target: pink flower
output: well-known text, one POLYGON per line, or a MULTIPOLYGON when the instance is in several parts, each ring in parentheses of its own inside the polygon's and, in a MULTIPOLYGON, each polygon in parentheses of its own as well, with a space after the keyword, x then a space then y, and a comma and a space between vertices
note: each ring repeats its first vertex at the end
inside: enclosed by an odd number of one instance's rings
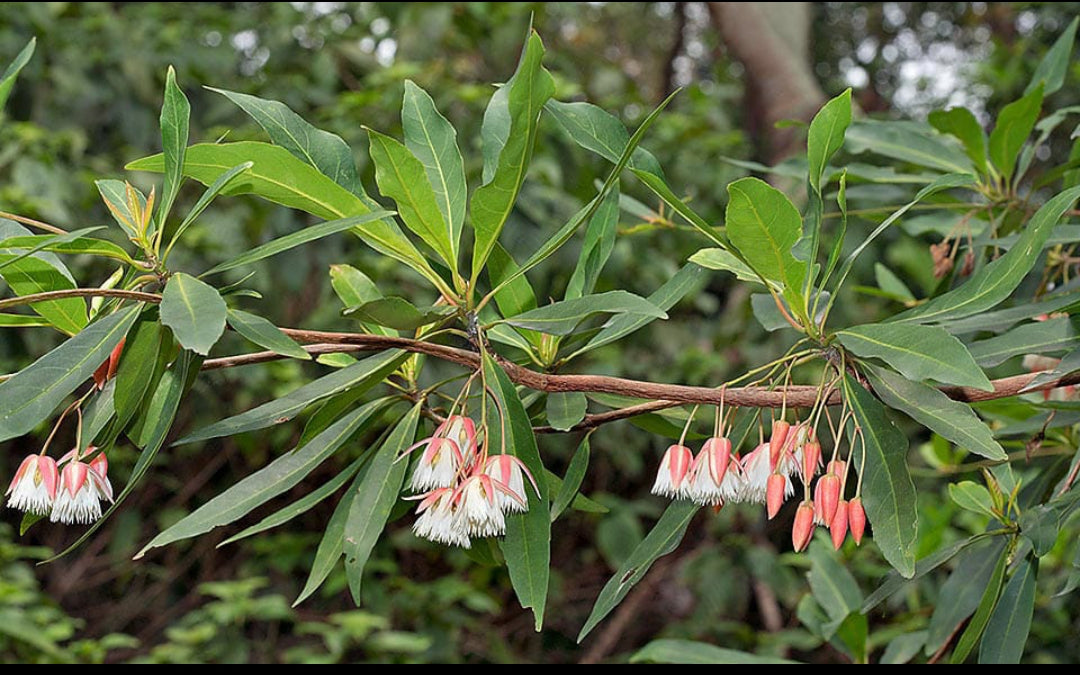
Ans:
POLYGON ((693 458, 693 454, 689 447, 673 443, 667 450, 663 458, 652 490, 652 494, 674 498, 678 498, 687 496, 689 485, 687 478, 693 458))
POLYGON ((695 503, 714 506, 722 504, 727 499, 737 494, 740 486, 731 491, 732 482, 729 478, 732 472, 728 472, 732 447, 729 439, 722 437, 712 437, 706 441, 692 465, 687 480, 689 484, 687 494, 695 503), (724 490, 725 482, 729 488, 724 490), (729 492, 733 493, 725 496, 729 492))
POLYGON ((498 490, 496 496, 499 507, 503 512, 524 512, 528 510, 528 502, 523 478, 527 476, 538 496, 540 491, 533 477, 521 460, 511 455, 503 454, 489 456, 484 468, 484 474, 490 477, 495 483, 506 488, 498 490))
POLYGON ((467 536, 490 537, 505 534, 505 518, 496 498, 498 489, 507 494, 510 490, 493 480, 487 474, 475 474, 464 481, 455 491, 454 496, 457 506, 455 524, 460 532, 464 532, 467 536))
MULTIPOLYGON (((100 500, 114 501, 112 487, 105 474, 107 470, 107 461, 102 453, 88 464, 78 459, 77 450, 73 449, 61 459, 62 468, 58 492, 50 514, 50 521, 55 522, 88 524, 98 520, 102 514, 100 500)), ((92 446, 87 449, 88 455, 97 449, 92 446)))
POLYGON ((416 510, 419 515, 413 526, 413 531, 418 536, 439 543, 470 548, 471 542, 467 533, 461 530, 458 524, 454 490, 447 488, 440 488, 426 494, 416 510))
POLYGON ((411 489, 418 493, 438 488, 452 487, 460 471, 468 468, 476 453, 476 436, 474 423, 470 418, 452 415, 437 428, 432 436, 424 439, 406 450, 403 457, 419 447, 424 447, 424 451, 416 465, 410 483, 411 489))
POLYGON ((56 462, 51 457, 40 455, 30 455, 22 461, 5 494, 9 497, 7 503, 8 507, 41 516, 48 515, 51 511, 56 497, 58 484, 60 479, 56 462))

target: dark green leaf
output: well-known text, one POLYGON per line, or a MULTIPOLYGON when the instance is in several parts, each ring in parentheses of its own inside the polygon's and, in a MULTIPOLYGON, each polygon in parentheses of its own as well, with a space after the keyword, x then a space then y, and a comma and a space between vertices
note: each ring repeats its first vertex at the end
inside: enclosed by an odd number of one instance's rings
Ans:
POLYGON ((1008 561, 1008 550, 1005 549, 995 558, 996 562, 974 615, 966 628, 959 638, 950 660, 952 664, 963 663, 973 648, 978 642, 997 602, 1008 561))
POLYGON ((624 599, 627 594, 644 576, 657 559, 673 551, 682 539, 691 520, 701 507, 688 500, 673 501, 650 532, 620 567, 616 573, 603 588, 584 626, 578 636, 579 643, 624 599))
POLYGON ((138 313, 138 307, 130 307, 100 319, 8 379, 0 384, 0 440, 7 440, 28 433, 42 421, 49 417, 71 392, 89 379, 132 325, 138 313))
POLYGON ((849 374, 845 374, 843 382, 844 399, 850 408, 865 441, 865 472, 862 478, 862 496, 867 518, 872 526, 874 541, 888 562, 904 577, 911 578, 915 573, 915 555, 918 516, 915 491, 906 463, 908 444, 906 436, 889 420, 882 405, 849 374))
POLYGON ((114 400, 114 404, 119 427, 123 430, 141 406, 153 380, 153 376, 165 338, 162 327, 156 316, 144 315, 128 333, 117 370, 114 400))
POLYGON ((1014 571, 987 623, 979 651, 979 664, 991 663, 1020 664, 1031 626, 1034 609, 1038 561, 1031 558, 1025 558, 1014 571))
POLYGON ((1001 557, 1006 541, 1002 538, 987 541, 973 546, 958 556, 955 567, 941 588, 924 638, 926 655, 931 655, 936 652, 951 638, 961 625, 977 608, 991 580, 996 564, 1001 557))
POLYGON ((732 243, 728 239, 724 229, 712 226, 682 201, 660 177, 641 170, 633 170, 634 175, 655 193, 677 213, 711 241, 726 250, 732 250, 732 243))
POLYGON ((30 61, 36 46, 36 37, 30 39, 0 77, 0 111, 4 107, 19 73, 26 64, 30 61))
POLYGON ((452 307, 440 305, 418 308, 401 297, 383 297, 343 310, 343 314, 362 321, 401 330, 414 330, 423 326, 444 320, 453 315, 456 310, 452 307))
MULTIPOLYGON (((621 155, 625 153, 630 137, 625 127, 616 117, 599 107, 587 102, 577 102, 567 103, 549 99, 543 108, 551 115, 578 145, 594 153, 615 164, 619 163, 621 155)), ((633 150, 629 166, 651 173, 661 178, 663 174, 659 164, 653 155, 643 148, 638 147, 633 150)))
POLYGON ((839 625, 850 613, 858 611, 863 601, 862 595, 856 582, 850 571, 838 561, 836 553, 825 537, 819 536, 811 544, 809 551, 811 567, 808 577, 811 590, 815 598, 832 621, 832 631, 827 631, 824 636, 827 640, 839 625))
POLYGON ((402 486, 408 466, 408 462, 398 460, 401 454, 413 442, 423 403, 419 403, 403 416, 370 461, 354 494, 345 526, 343 548, 347 578, 354 602, 360 604, 360 588, 363 569, 378 538, 385 526, 402 486))
POLYGON ((317 590, 333 570, 343 553, 345 525, 356 491, 363 477, 362 472, 354 478, 350 487, 343 495, 328 522, 322 538, 316 550, 312 567, 304 587, 292 606, 295 607, 317 590))
POLYGON ((1080 345, 1080 339, 1072 319, 1068 317, 1059 317, 1022 325, 998 336, 973 343, 970 348, 971 355, 984 367, 997 366, 1012 357, 1020 355, 1049 353, 1074 348, 1080 345))
POLYGON ((193 277, 183 273, 175 273, 169 280, 162 295, 160 306, 160 314, 162 323, 171 329, 182 346, 205 356, 225 331, 227 307, 217 290, 193 277))
MULTIPOLYGON (((51 291, 75 289, 76 285, 69 271, 55 255, 43 251, 27 256, 22 252, 0 250, 0 264, 7 264, 0 274, 17 296, 22 296, 51 291)), ((86 303, 84 299, 77 297, 33 303, 29 307, 63 332, 73 336, 88 324, 86 303)), ((32 236, 29 230, 12 221, 0 218, 0 240, 7 240, 17 237, 32 236)))
POLYGON ((260 316, 234 309, 229 309, 227 316, 228 324, 241 335, 252 342, 269 350, 284 356, 306 360, 311 360, 311 355, 270 321, 260 316))
POLYGON ((1058 38, 1044 56, 1037 67, 1031 81, 1023 93, 1029 94, 1043 83, 1043 94, 1048 95, 1053 94, 1061 88, 1065 81, 1080 18, 1075 18, 1058 38))
POLYGON ((560 431, 567 431, 583 420, 587 411, 587 399, 584 393, 576 392, 554 392, 547 395, 546 410, 548 422, 552 427, 560 431))
POLYGON ((762 656, 750 653, 718 647, 707 643, 674 639, 659 639, 651 642, 630 657, 631 663, 711 664, 754 665, 794 664, 794 662, 776 657, 762 656))
POLYGON ((906 664, 922 650, 927 641, 927 631, 917 631, 910 633, 906 633, 893 638, 888 644, 879 661, 880 664, 906 664))
POLYGON ((910 379, 919 382, 930 379, 946 384, 973 387, 992 392, 993 386, 962 343, 940 327, 900 324, 867 324, 842 330, 837 333, 837 339, 848 350, 861 357, 881 359, 910 379))
POLYGON ((917 165, 952 173, 970 173, 973 169, 965 153, 946 137, 935 134, 932 129, 920 124, 862 120, 858 120, 850 126, 846 135, 848 149, 854 153, 871 152, 917 165))
POLYGON ((1041 109, 1043 100, 1043 86, 1041 83, 1020 99, 1004 107, 998 116, 996 125, 989 137, 989 157, 992 163, 1002 174, 1006 182, 1010 180, 1015 169, 1018 156, 1034 127, 1041 109))
POLYGON ((247 432, 290 421, 305 408, 315 402, 345 391, 367 390, 381 381, 399 367, 408 355, 398 350, 388 350, 365 359, 343 369, 332 373, 299 388, 282 397, 235 416, 217 422, 192 432, 174 443, 178 445, 247 432))
POLYGON ((163 105, 160 116, 164 166, 162 195, 156 219, 159 229, 164 229, 165 222, 183 180, 183 169, 189 134, 190 105, 185 95, 176 82, 175 70, 170 65, 167 71, 163 105))
POLYGON ((36 317, 27 315, 0 313, 0 327, 41 327, 50 326, 51 324, 43 318, 36 317))
MULTIPOLYGON (((331 264, 330 269, 331 285, 341 301, 346 308, 359 305, 382 298, 383 294, 369 277, 359 270, 349 265, 339 264, 331 264)), ((370 332, 385 335, 396 335, 396 331, 368 323, 363 326, 370 332)))
POLYGON ((601 272, 609 257, 614 246, 619 212, 619 191, 613 188, 607 195, 591 218, 586 230, 584 243, 567 288, 564 298, 569 299, 581 297, 592 293, 601 272))
POLYGON ((625 291, 610 291, 605 293, 597 294, 554 303, 507 318, 504 322, 516 326, 554 335, 566 335, 572 333, 579 323, 593 314, 602 313, 619 314, 628 313, 656 319, 667 319, 667 313, 645 299, 625 291))
POLYGON ((573 457, 567 470, 565 478, 562 482, 555 497, 551 509, 551 519, 553 523, 576 498, 589 464, 590 452, 589 435, 587 434, 582 440, 573 457))
POLYGON ((968 108, 958 107, 943 111, 935 111, 929 114, 928 122, 939 131, 956 137, 963 144, 966 154, 972 161, 976 169, 983 174, 987 174, 987 162, 986 135, 981 125, 968 108))

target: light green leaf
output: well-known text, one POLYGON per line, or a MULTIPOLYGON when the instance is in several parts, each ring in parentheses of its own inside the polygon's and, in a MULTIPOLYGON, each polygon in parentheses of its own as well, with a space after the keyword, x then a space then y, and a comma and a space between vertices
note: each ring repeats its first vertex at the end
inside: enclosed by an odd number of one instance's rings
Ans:
POLYGON ((808 147, 809 179, 811 187, 820 194, 822 178, 829 160, 843 145, 845 133, 851 122, 852 117, 851 102, 851 89, 849 88, 825 104, 812 120, 808 132, 808 147))
POLYGON ((366 196, 360 182, 351 149, 339 136, 312 126, 284 104, 278 101, 210 87, 206 87, 211 91, 224 95, 251 117, 266 131, 274 144, 282 147, 296 158, 313 167, 338 185, 362 198, 366 196))
POLYGON ((992 367, 1000 364, 1012 357, 1027 354, 1044 354, 1078 347, 1080 340, 1072 319, 1068 317, 1058 317, 1051 319, 1025 324, 1015 328, 1001 335, 973 343, 970 348, 971 355, 984 367, 992 367))
POLYGON ((217 196, 231 184, 233 180, 252 167, 253 163, 249 161, 238 164, 219 175, 204 192, 196 203, 184 218, 171 237, 165 251, 164 257, 167 257, 172 248, 183 234, 195 221, 217 196))
POLYGON ((162 197, 157 212, 156 221, 159 229, 163 229, 166 221, 183 179, 183 167, 189 136, 190 105, 186 97, 177 84, 175 70, 170 65, 167 71, 163 105, 159 119, 161 129, 164 165, 162 197))
POLYGON ((235 416, 222 420, 201 428, 176 441, 174 446, 226 436, 230 436, 287 422, 291 420, 305 408, 313 403, 345 391, 356 392, 365 391, 377 384, 399 367, 408 355, 398 350, 387 350, 340 370, 330 373, 279 398, 235 416))
POLYGON ((906 284, 891 270, 880 263, 875 263, 875 279, 880 289, 886 293, 902 301, 913 301, 916 299, 906 284))
MULTIPOLYGON (((70 232, 64 235, 30 235, 11 237, 0 241, 0 250, 27 250, 21 255, 31 255, 39 251, 75 255, 89 255, 110 258, 129 264, 133 263, 131 256, 123 249, 111 242, 85 236, 85 235, 102 228, 99 226, 70 232)), ((15 258, 0 264, 0 269, 14 262, 15 258)))
MULTIPOLYGON (((554 498, 551 509, 551 519, 553 523, 579 495, 578 493, 587 470, 590 457, 590 447, 589 438, 591 434, 586 434, 579 445, 567 469, 565 477, 562 481, 554 498)), ((553 482, 549 479, 549 485, 553 482)))
POLYGON ((891 665, 907 663, 921 651, 926 643, 928 632, 924 630, 900 635, 889 641, 878 663, 891 665))
POLYGON ((915 491, 906 463, 908 444, 906 436, 889 420, 882 405, 850 375, 846 373, 843 380, 844 399, 850 408, 865 440, 866 455, 862 497, 867 517, 873 529, 873 538, 885 558, 903 577, 910 578, 915 574, 915 556, 918 516, 915 491))
MULTIPOLYGON (((384 297, 382 293, 368 276, 353 266, 342 264, 331 264, 330 269, 331 285, 341 301, 346 308, 361 305, 384 297)), ((364 328, 370 332, 385 335, 397 335, 395 331, 370 323, 364 323, 364 328)))
POLYGON ((940 132, 956 137, 964 145, 965 152, 979 172, 986 174, 988 170, 987 163, 986 135, 981 125, 975 117, 973 113, 966 108, 958 107, 931 112, 928 118, 929 123, 940 132))
POLYGON ((930 379, 946 384, 973 387, 992 392, 993 386, 962 343, 942 328, 909 324, 867 324, 837 331, 837 339, 844 347, 860 357, 881 359, 910 379, 919 382, 930 379))
POLYGON ((227 315, 228 324, 241 335, 252 342, 269 350, 284 356, 306 360, 311 360, 311 355, 270 321, 260 316, 234 309, 229 309, 227 315))
POLYGON ((128 332, 117 370, 114 401, 118 427, 123 430, 142 404, 152 382, 153 377, 166 336, 155 313, 147 312, 128 332))
POLYGON ((630 657, 630 663, 658 663, 711 665, 718 664, 745 665, 781 665, 792 664, 796 662, 776 657, 764 656, 715 646, 707 643, 675 639, 659 639, 649 643, 630 657))
POLYGON ((343 310, 344 315, 366 322, 402 330, 414 330, 423 326, 445 320, 457 311, 452 307, 440 305, 418 308, 401 297, 383 297, 343 310))
POLYGON ((712 242, 729 251, 733 249, 732 244, 728 239, 724 228, 712 226, 681 200, 661 178, 647 172, 639 170, 633 170, 634 175, 655 193, 677 213, 712 242))
POLYGON ((19 73, 31 59, 36 45, 36 36, 28 42, 0 76, 0 111, 4 107, 19 73))
POLYGON ((593 314, 602 313, 618 314, 629 313, 656 319, 667 319, 666 313, 645 299, 625 291, 610 291, 608 292, 557 302, 502 320, 512 325, 554 335, 570 335, 580 322, 593 314))
POLYGON ((530 419, 510 379, 485 351, 483 358, 483 368, 489 392, 497 403, 500 414, 504 416, 504 425, 491 425, 488 432, 492 434, 491 448, 502 448, 522 461, 540 486, 540 495, 532 494, 530 487, 526 487, 528 511, 522 514, 507 514, 506 519, 506 535, 500 546, 506 561, 511 583, 522 607, 533 609, 536 631, 541 629, 546 604, 550 571, 551 518, 545 483, 545 472, 532 430, 530 419))
POLYGON ((404 415, 372 458, 354 492, 345 526, 343 548, 348 584, 356 605, 360 605, 360 591, 363 569, 379 536, 384 528, 401 490, 409 462, 397 461, 401 453, 411 445, 415 436, 422 406, 422 401, 404 415))
POLYGON ((533 31, 528 39, 523 56, 513 77, 505 86, 510 124, 505 142, 500 151, 496 170, 489 181, 475 191, 471 201, 471 213, 475 236, 471 273, 474 286, 513 207, 526 175, 535 141, 538 119, 542 107, 555 91, 552 77, 542 66, 544 48, 539 36, 533 31))
POLYGON ((132 210, 128 200, 129 187, 142 212, 146 210, 147 198, 136 188, 122 181, 110 179, 103 179, 94 181, 98 191, 112 216, 130 238, 137 238, 140 219, 132 210))
MULTIPOLYGON (((579 146, 600 156, 614 164, 618 164, 630 140, 630 135, 620 120, 598 106, 585 102, 564 103, 553 99, 546 102, 544 108, 579 146)), ((635 147, 628 166, 653 174, 662 179, 663 175, 660 165, 652 154, 643 148, 635 147)))
POLYGON ((125 335, 133 323, 139 311, 137 307, 129 307, 102 318, 0 384, 0 442, 31 432, 39 423, 48 418, 70 393, 87 381, 125 335))
POLYGON ((237 482, 231 487, 153 538, 135 557, 139 558, 151 549, 200 535, 237 520, 271 499, 287 491, 304 479, 308 474, 340 448, 371 421, 373 416, 385 407, 388 399, 379 399, 354 410, 305 444, 279 457, 263 468, 237 482))
POLYGON ((670 504, 651 531, 623 563, 613 577, 606 583, 577 639, 579 643, 622 601, 629 592, 645 575, 657 559, 672 552, 681 541, 692 518, 701 507, 688 500, 679 500, 670 504))
POLYGON ((16 314, 0 313, 0 327, 44 327, 52 325, 47 320, 32 316, 16 314))
POLYGON ((457 142, 456 131, 437 109, 432 99, 425 91, 410 80, 406 80, 402 111, 402 122, 406 147, 424 166, 430 185, 434 191, 444 222, 449 225, 451 246, 455 254, 455 263, 465 217, 467 188, 463 161, 457 142))
MULTIPOLYGON (((731 272, 737 279, 748 282, 762 284, 762 279, 744 263, 733 254, 721 248, 706 248, 698 251, 690 257, 688 261, 708 269, 731 272)), ((773 289, 778 289, 781 284, 772 284, 773 289)))
MULTIPOLYGON (((0 276, 18 296, 30 295, 50 291, 75 289, 76 285, 69 271, 55 255, 43 251, 29 255, 19 252, 0 249, 0 265, 7 265, 0 272, 0 276)), ((74 335, 84 328, 88 322, 86 301, 82 298, 75 297, 29 304, 32 310, 47 320, 56 328, 69 335, 74 335)), ((17 237, 32 236, 29 230, 9 220, 0 219, 0 241, 17 237)))
POLYGON ((1080 196, 1080 187, 1075 187, 1058 194, 1043 205, 1029 221, 1021 236, 1021 240, 1007 252, 978 271, 963 285, 914 308, 893 317, 892 321, 925 323, 955 320, 985 312, 1010 297, 1038 258, 1044 243, 1057 223, 1080 196))
POLYGON ((989 137, 989 155, 991 162, 1002 174, 1007 183, 1011 179, 1021 150, 1033 130, 1042 106, 1043 98, 1043 87, 1041 83, 1020 99, 1004 107, 998 116, 996 125, 989 137))
POLYGON ((548 422, 552 427, 560 431, 567 431, 584 419, 587 409, 587 398, 582 392, 554 392, 547 395, 546 410, 548 422))
POLYGON ((457 270, 457 245, 454 233, 441 213, 436 194, 428 180, 425 167, 404 145, 392 138, 368 129, 370 154, 375 167, 376 181, 382 194, 393 199, 407 228, 428 244, 453 271, 457 270))
POLYGON ((569 300, 593 293, 600 274, 609 257, 614 246, 619 213, 619 191, 613 188, 603 200, 590 220, 586 229, 585 238, 578 260, 567 286, 564 298, 569 300))
POLYGON ((1001 596, 987 623, 979 651, 979 664, 1019 664, 1024 652, 1031 626, 1034 610, 1038 561, 1029 557, 1022 560, 1002 592, 1001 596))
POLYGON ((1031 81, 1023 93, 1026 95, 1031 93, 1042 83, 1044 95, 1050 95, 1061 89, 1065 81, 1076 37, 1077 30, 1080 18, 1074 18, 1046 53, 1036 69, 1031 81))
POLYGON ((1005 548, 996 558, 996 563, 974 615, 959 639, 950 659, 950 663, 955 664, 963 663, 981 637, 993 610, 997 603, 1009 557, 1009 551, 1005 548))
POLYGON ((334 220, 307 227, 287 235, 278 238, 247 251, 202 273, 201 277, 207 276, 259 261, 279 254, 301 245, 341 232, 355 228, 359 231, 366 225, 393 214, 387 211, 376 211, 376 212, 334 220))
POLYGON ((991 517, 995 517, 993 503, 990 493, 986 488, 971 481, 961 481, 963 482, 948 485, 950 499, 958 506, 966 510, 991 517))
POLYGON ((947 137, 935 134, 931 128, 920 124, 864 120, 858 120, 849 127, 846 136, 847 147, 853 153, 869 152, 930 168, 952 173, 970 173, 974 170, 970 161, 963 151, 947 137))
POLYGON ((869 366, 866 371, 875 392, 889 407, 902 411, 916 421, 934 431, 963 449, 993 460, 1004 460, 1007 456, 1000 444, 995 440, 989 427, 977 417, 971 407, 965 403, 952 400, 938 389, 900 376, 886 369, 869 366))
POLYGON ((175 273, 167 282, 160 305, 161 322, 169 327, 182 346, 205 356, 221 336, 225 328, 227 307, 217 290, 193 277, 183 273, 175 273))

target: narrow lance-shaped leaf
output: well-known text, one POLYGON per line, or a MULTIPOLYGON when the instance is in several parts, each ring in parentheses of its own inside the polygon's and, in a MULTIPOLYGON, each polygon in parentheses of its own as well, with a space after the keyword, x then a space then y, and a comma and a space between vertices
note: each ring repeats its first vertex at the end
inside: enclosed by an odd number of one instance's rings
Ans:
POLYGON ((506 535, 500 546, 505 557, 512 586, 523 608, 531 608, 534 614, 536 631, 541 629, 546 604, 550 571, 550 556, 551 526, 549 504, 544 482, 545 472, 532 430, 530 419, 510 379, 486 352, 483 358, 483 370, 489 392, 495 400, 504 423, 490 425, 489 432, 492 436, 490 447, 513 455, 524 463, 540 486, 540 494, 535 494, 529 484, 525 488, 529 509, 524 513, 506 515, 506 535))
POLYGON ((1023 560, 1017 568, 1002 593, 1001 597, 990 618, 980 648, 979 663, 997 663, 1020 664, 1031 626, 1035 601, 1036 581, 1039 560, 1028 557, 1023 560))
MULTIPOLYGON (((65 265, 54 254, 41 251, 24 257, 21 251, 6 251, 0 248, 0 264, 18 258, 22 259, 10 264, 0 272, 0 276, 5 280, 17 296, 22 296, 57 290, 68 290, 76 288, 75 282, 65 265)), ((83 329, 88 323, 86 301, 82 298, 77 297, 31 303, 30 308, 62 332, 72 335, 83 329)), ((15 222, 0 218, 0 240, 32 235, 30 231, 15 222)))
POLYGON ((171 65, 167 71, 164 101, 160 117, 164 162, 164 168, 162 197, 156 218, 158 229, 164 229, 165 222, 182 182, 184 162, 189 135, 190 104, 177 83, 175 71, 171 65))
POLYGON ((691 520, 701 507, 688 500, 679 500, 670 504, 654 527, 624 562, 616 573, 605 585, 577 639, 579 643, 620 603, 630 591, 645 575, 656 560, 673 551, 681 541, 691 520))
POLYGON ((176 441, 173 445, 178 445, 247 432, 290 421, 305 408, 313 403, 344 391, 368 390, 399 367, 408 355, 398 350, 388 350, 362 360, 352 365, 324 376, 281 397, 240 414, 199 429, 176 441))
POLYGON ((330 518, 316 551, 312 567, 305 585, 292 606, 295 607, 317 590, 334 569, 343 553, 345 524, 358 486, 364 477, 361 471, 355 478, 342 497, 330 518))
POLYGON ((988 367, 999 365, 1011 357, 1028 354, 1043 354, 1077 347, 1080 342, 1080 336, 1072 319, 1068 317, 1059 317, 1022 325, 998 336, 973 343, 970 348, 971 355, 983 366, 988 367))
POLYGON ((256 344, 281 355, 310 361, 311 355, 292 339, 271 322, 263 317, 239 310, 229 309, 227 315, 228 324, 245 338, 256 344))
POLYGON ((253 163, 249 161, 238 164, 222 173, 204 192, 196 203, 181 222, 172 235, 164 253, 163 257, 167 257, 172 248, 183 234, 195 221, 217 196, 228 187, 230 183, 245 171, 253 167, 253 163))
POLYGON ((0 110, 2 110, 14 86, 17 77, 20 72, 30 60, 34 52, 36 44, 36 38, 31 38, 15 58, 8 66, 0 77, 0 110))
POLYGON ((577 497, 580 488, 588 467, 590 456, 590 433, 585 435, 574 454, 567 469, 565 477, 561 483, 552 504, 551 511, 551 519, 553 523, 577 497))
POLYGON ((630 663, 654 663, 708 665, 719 664, 744 665, 789 665, 797 662, 772 656, 766 656, 725 648, 702 642, 674 639, 659 639, 651 642, 630 657, 630 663))
POLYGON ((981 637, 992 612, 997 604, 1008 562, 1009 552, 1007 548, 996 557, 996 563, 986 585, 980 601, 971 620, 959 638, 949 661, 954 664, 963 663, 981 637))
POLYGON ((52 413, 72 391, 88 380, 131 327, 139 311, 137 307, 129 307, 99 320, 0 384, 0 441, 17 437, 29 432, 52 413))
POLYGON ((402 330, 414 330, 423 326, 442 321, 453 315, 456 310, 452 307, 440 305, 418 308, 401 297, 384 297, 369 301, 357 306, 347 308, 342 312, 346 316, 353 317, 365 322, 402 330))
POLYGON ((165 337, 155 312, 146 312, 128 333, 117 370, 114 403, 119 428, 125 428, 143 402, 144 397, 150 388, 154 371, 156 367, 165 337))
POLYGON ((862 478, 863 502, 867 517, 873 528, 874 541, 888 562, 903 576, 909 578, 915 574, 915 553, 918 517, 914 487, 906 463, 908 444, 906 436, 893 425, 879 402, 856 381, 846 373, 843 380, 844 399, 854 414, 855 424, 860 428, 866 451, 865 472, 862 478))
POLYGON ((930 168, 953 173, 970 173, 973 169, 970 160, 951 138, 938 135, 929 127, 912 123, 887 122, 871 120, 858 120, 851 125, 846 134, 846 142, 849 150, 856 153, 869 152, 930 168))
POLYGON ((1004 107, 998 116, 996 125, 989 137, 989 155, 991 162, 1002 174, 1006 182, 1012 178, 1021 149, 1033 130, 1042 106, 1043 96, 1043 86, 1041 83, 1020 99, 1004 107))
POLYGON ((820 194, 822 178, 829 159, 843 146, 845 133, 852 120, 851 101, 851 89, 849 88, 825 104, 812 120, 808 132, 808 146, 809 180, 812 188, 820 194))
POLYGON ((808 577, 809 584, 814 597, 825 611, 831 621, 823 627, 826 629, 826 638, 831 638, 833 634, 848 615, 858 611, 863 601, 862 595, 856 582, 850 571, 837 560, 835 552, 823 537, 818 537, 810 544, 809 555, 812 564, 808 577))
POLYGON ((614 246, 619 212, 619 191, 613 188, 607 195, 591 219, 586 229, 585 238, 578 260, 567 286, 565 299, 571 299, 592 293, 603 267, 606 263, 614 246))
POLYGON ((458 250, 465 217, 467 188, 463 161, 457 142, 456 131, 437 109, 432 99, 425 91, 410 80, 406 80, 402 111, 402 122, 406 146, 423 165, 444 220, 450 228, 451 247, 455 254, 458 250))
POLYGON ((645 299, 625 291, 610 291, 605 293, 597 294, 554 303, 507 318, 504 322, 516 326, 554 335, 569 335, 579 323, 590 316, 599 313, 608 313, 617 314, 628 313, 646 316, 655 319, 666 319, 668 314, 645 299))
POLYGON ((967 349, 959 340, 940 327, 888 324, 867 324, 842 330, 837 333, 837 341, 853 353, 864 358, 880 358, 910 379, 916 381, 932 379, 945 384, 973 387, 992 392, 993 386, 967 349))
MULTIPOLYGON (((561 102, 553 99, 546 102, 544 108, 545 112, 551 115, 578 145, 596 154, 613 163, 618 163, 620 157, 625 153, 630 137, 624 125, 613 115, 593 104, 586 102, 561 102)), ((648 172, 662 179, 663 175, 662 169, 653 155, 643 148, 638 147, 633 149, 629 164, 631 168, 648 172)))
POLYGON ((114 259, 129 264, 134 261, 126 251, 110 241, 87 237, 86 235, 103 228, 99 226, 73 231, 63 235, 30 235, 7 238, 0 242, 0 249, 15 250, 26 249, 19 256, 0 262, 0 270, 25 256, 29 256, 41 251, 73 255, 89 255, 114 259))
POLYGON ((539 36, 533 31, 528 40, 518 70, 510 81, 505 85, 510 123, 509 134, 500 152, 497 167, 490 181, 475 191, 471 201, 471 211, 475 237, 471 275, 475 283, 512 209, 526 174, 533 149, 540 110, 555 90, 552 76, 542 67, 544 48, 539 36))
POLYGON ((227 307, 217 290, 193 277, 182 273, 175 273, 169 280, 162 295, 160 306, 161 322, 170 328, 182 346, 205 356, 225 331, 227 307))
POLYGON ((1080 16, 1073 19, 1065 30, 1058 38, 1047 52, 1037 67, 1031 81, 1023 93, 1026 95, 1031 93, 1042 83, 1044 96, 1053 94, 1063 86, 1066 76, 1076 38, 1077 29, 1080 24, 1080 16))
POLYGON ((951 399, 938 389, 906 378, 883 368, 867 366, 866 372, 876 393, 889 407, 902 411, 916 421, 939 434, 961 448, 992 460, 1005 460, 1006 454, 985 422, 979 419, 969 405, 951 399))
POLYGON ((978 607, 1006 544, 1005 539, 989 540, 970 548, 957 557, 957 561, 947 580, 942 585, 927 629, 925 641, 925 655, 932 655, 952 638, 963 622, 975 612, 978 607))
POLYGON ((149 550, 208 532, 215 528, 235 521, 262 504, 292 488, 364 427, 374 415, 382 410, 387 403, 387 399, 379 399, 354 410, 301 447, 283 455, 261 469, 239 481, 230 488, 159 534, 140 550, 136 558, 143 556, 149 550))
POLYGON ((411 445, 415 436, 422 405, 418 403, 398 423, 371 460, 355 492, 346 522, 343 547, 345 566, 349 587, 355 602, 359 604, 362 572, 377 540, 384 528, 403 484, 408 466, 408 462, 398 460, 401 453, 411 445))
MULTIPOLYGON (((711 270, 731 272, 739 280, 752 283, 763 284, 762 279, 733 254, 723 248, 706 248, 698 251, 689 258, 689 262, 711 270)), ((780 284, 772 284, 772 287, 778 290, 781 288, 780 284)))
POLYGON ((987 163, 986 136, 984 130, 972 112, 962 106, 943 111, 935 111, 930 114, 928 120, 930 124, 943 133, 949 134, 960 140, 964 147, 966 154, 972 161, 976 169, 985 175, 988 171, 987 163))

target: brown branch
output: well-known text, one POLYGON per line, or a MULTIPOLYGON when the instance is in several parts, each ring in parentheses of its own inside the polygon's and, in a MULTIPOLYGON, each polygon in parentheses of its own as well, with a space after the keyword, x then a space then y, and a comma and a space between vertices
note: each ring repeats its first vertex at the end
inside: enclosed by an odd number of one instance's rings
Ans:
POLYGON ((115 289, 84 289, 78 288, 32 294, 0 300, 0 309, 39 302, 77 297, 107 297, 133 300, 141 302, 161 303, 161 295, 134 291, 130 291, 115 289))

